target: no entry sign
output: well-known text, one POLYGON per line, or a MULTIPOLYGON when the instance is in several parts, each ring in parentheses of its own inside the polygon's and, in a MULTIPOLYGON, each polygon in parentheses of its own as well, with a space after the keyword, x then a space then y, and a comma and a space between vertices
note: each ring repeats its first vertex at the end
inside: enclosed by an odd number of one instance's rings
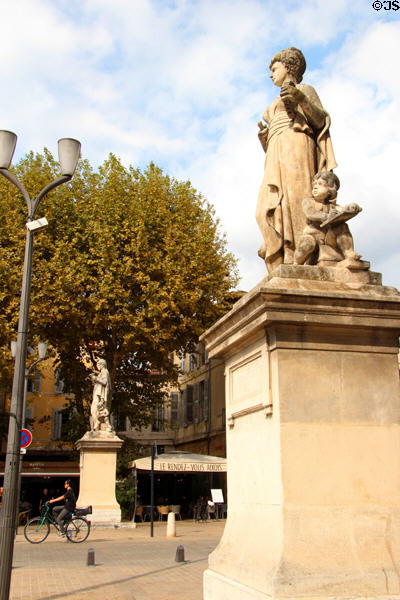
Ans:
POLYGON ((20 443, 21 448, 25 448, 29 447, 32 441, 32 433, 28 430, 23 428, 21 431, 21 445, 20 443))

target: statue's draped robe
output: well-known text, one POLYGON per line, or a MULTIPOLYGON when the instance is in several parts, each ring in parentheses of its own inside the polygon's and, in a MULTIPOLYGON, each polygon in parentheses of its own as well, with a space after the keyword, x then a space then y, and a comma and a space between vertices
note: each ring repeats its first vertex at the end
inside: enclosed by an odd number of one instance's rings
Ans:
POLYGON ((324 113, 325 117, 324 127, 317 131, 313 129, 300 105, 296 107, 293 114, 289 117, 282 99, 278 97, 265 111, 263 118, 269 127, 267 140, 264 175, 259 194, 256 217, 264 239, 259 255, 264 256, 268 271, 272 270, 282 263, 293 263, 293 251, 307 222, 302 207, 302 200, 311 195, 312 179, 318 170, 332 170, 336 165, 329 133, 330 117, 323 108, 316 92, 311 86, 299 83, 296 87, 302 91, 310 102, 324 113))
POLYGON ((111 382, 109 373, 107 369, 102 369, 94 381, 93 393, 93 397, 91 407, 92 426, 93 425, 98 422, 98 418, 99 404, 102 403, 106 406, 108 411, 110 412, 111 404, 111 382))

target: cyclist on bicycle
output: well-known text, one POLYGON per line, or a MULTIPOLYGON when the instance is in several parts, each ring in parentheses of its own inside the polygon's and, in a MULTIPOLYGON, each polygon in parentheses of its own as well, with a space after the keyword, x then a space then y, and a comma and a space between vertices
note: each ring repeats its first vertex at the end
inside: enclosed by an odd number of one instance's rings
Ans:
POLYGON ((66 490, 65 494, 61 496, 54 499, 49 500, 49 504, 51 504, 62 500, 66 501, 64 505, 53 507, 53 513, 56 523, 60 526, 61 533, 65 535, 65 529, 63 523, 66 516, 74 511, 76 504, 76 499, 73 490, 71 486, 71 480, 66 480, 64 486, 66 490))

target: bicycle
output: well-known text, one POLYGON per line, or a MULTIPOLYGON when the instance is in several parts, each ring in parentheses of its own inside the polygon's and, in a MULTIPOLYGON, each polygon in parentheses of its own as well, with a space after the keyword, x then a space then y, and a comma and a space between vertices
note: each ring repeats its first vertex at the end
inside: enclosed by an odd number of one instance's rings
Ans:
POLYGON ((64 531, 54 519, 51 511, 50 506, 47 502, 41 509, 41 516, 32 518, 28 521, 24 528, 24 535, 28 542, 35 544, 43 542, 48 536, 50 532, 50 524, 56 528, 60 535, 65 534, 66 539, 73 543, 80 543, 86 540, 90 532, 91 522, 86 519, 85 515, 92 513, 92 507, 80 508, 76 508, 73 513, 69 513, 64 520, 64 531))

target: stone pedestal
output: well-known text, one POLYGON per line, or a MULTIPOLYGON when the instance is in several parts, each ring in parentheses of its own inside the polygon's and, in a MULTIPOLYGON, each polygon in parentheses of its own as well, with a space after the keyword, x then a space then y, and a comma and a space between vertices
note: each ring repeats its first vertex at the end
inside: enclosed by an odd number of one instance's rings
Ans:
POLYGON ((76 444, 80 454, 80 491, 77 506, 93 505, 93 513, 90 517, 92 523, 100 525, 113 525, 121 522, 121 511, 115 495, 116 479, 116 455, 123 442, 114 432, 96 431, 86 433, 76 444))
POLYGON ((378 274, 369 273, 367 283, 331 268, 282 266, 236 304, 233 309, 203 335, 210 357, 224 358, 226 366, 227 455, 228 463, 228 517, 222 541, 209 558, 209 567, 204 576, 204 600, 248 600, 316 598, 400 598, 400 410, 398 354, 400 326, 400 296, 395 289, 381 286, 378 274))

